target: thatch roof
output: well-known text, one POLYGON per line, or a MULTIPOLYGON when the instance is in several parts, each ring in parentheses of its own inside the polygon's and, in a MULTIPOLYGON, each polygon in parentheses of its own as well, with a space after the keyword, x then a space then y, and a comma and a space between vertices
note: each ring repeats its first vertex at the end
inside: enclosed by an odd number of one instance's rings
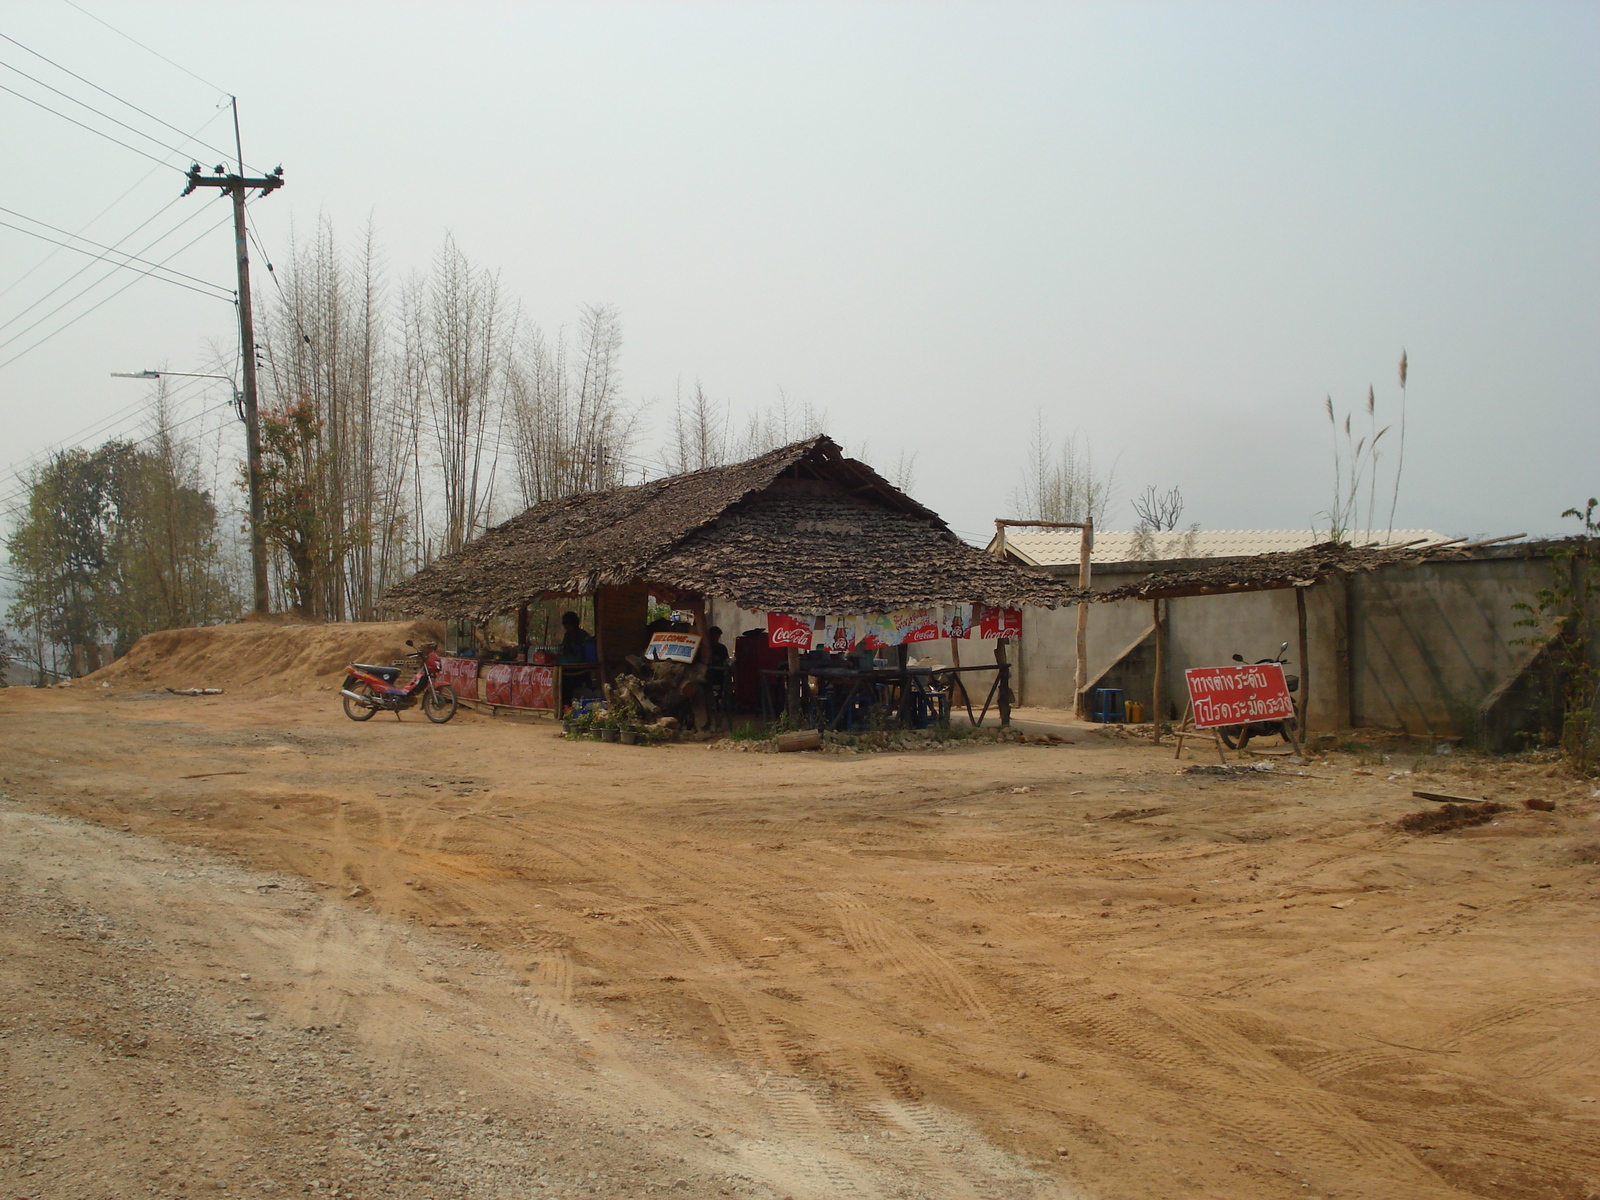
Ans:
POLYGON ((431 617, 481 617, 510 610, 540 596, 587 594, 598 586, 641 580, 730 599, 741 607, 805 613, 876 612, 933 604, 976 603, 1054 607, 1078 595, 1051 575, 998 560, 959 540, 937 515, 899 491, 864 463, 846 457, 831 439, 819 435, 747 461, 536 505, 390 589, 385 601, 400 612, 431 617))
POLYGON ((1106 602, 1128 599, 1160 599, 1279 589, 1307 586, 1331 575, 1367 572, 1395 563, 1419 561, 1438 548, 1424 545, 1413 547, 1357 547, 1330 541, 1299 550, 1241 557, 1198 568, 1157 571, 1134 582, 1098 593, 1094 599, 1106 602))

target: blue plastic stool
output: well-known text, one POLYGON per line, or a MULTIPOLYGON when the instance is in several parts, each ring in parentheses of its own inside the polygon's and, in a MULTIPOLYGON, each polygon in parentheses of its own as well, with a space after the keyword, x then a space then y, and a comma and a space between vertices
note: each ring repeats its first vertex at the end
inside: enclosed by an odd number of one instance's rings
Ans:
POLYGON ((1107 688, 1096 689, 1092 714, 1095 720, 1101 723, 1123 723, 1125 719, 1125 698, 1123 689, 1107 688))

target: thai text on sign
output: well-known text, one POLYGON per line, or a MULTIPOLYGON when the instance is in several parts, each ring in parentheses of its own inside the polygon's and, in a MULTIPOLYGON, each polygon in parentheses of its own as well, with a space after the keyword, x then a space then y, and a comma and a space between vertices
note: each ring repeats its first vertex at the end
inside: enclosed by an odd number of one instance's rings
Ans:
POLYGON ((1289 718, 1295 715, 1282 666, 1275 662, 1237 666, 1188 668, 1185 673, 1196 728, 1205 728, 1289 718))

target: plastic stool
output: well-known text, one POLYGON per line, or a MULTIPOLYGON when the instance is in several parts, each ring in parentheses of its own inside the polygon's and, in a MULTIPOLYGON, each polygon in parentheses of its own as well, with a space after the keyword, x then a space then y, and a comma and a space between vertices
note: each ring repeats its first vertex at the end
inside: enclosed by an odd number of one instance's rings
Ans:
POLYGON ((1092 713, 1095 720, 1101 723, 1124 723, 1125 717, 1124 690, 1111 688, 1096 689, 1092 713))

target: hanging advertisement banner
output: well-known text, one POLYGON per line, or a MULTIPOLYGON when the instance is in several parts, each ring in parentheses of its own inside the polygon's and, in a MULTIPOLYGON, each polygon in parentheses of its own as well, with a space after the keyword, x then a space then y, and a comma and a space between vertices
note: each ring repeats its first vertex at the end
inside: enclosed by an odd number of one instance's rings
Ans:
POLYGON ((811 649, 813 634, 813 618, 772 612, 767 613, 767 631, 768 645, 776 647, 794 647, 803 651, 811 649))
POLYGON ((846 654, 855 648, 860 623, 858 619, 850 616, 834 614, 827 617, 820 646, 832 653, 846 654))
POLYGON ((952 639, 965 639, 970 635, 973 623, 974 606, 970 604, 946 606, 942 615, 940 636, 952 639))
POLYGON ((977 619, 978 636, 982 639, 1016 639, 1021 637, 1022 614, 1020 609, 1002 608, 983 605, 977 619))
POLYGON ((899 644, 899 632, 891 615, 883 613, 868 613, 862 617, 862 643, 866 648, 877 649, 890 648, 899 644))
POLYGON ((897 630, 899 634, 899 644, 914 644, 938 639, 941 635, 938 610, 931 608, 899 610, 895 615, 897 630))
POLYGON ((1195 728, 1206 728, 1259 721, 1281 720, 1295 716, 1282 665, 1275 663, 1260 663, 1238 666, 1187 668, 1185 675, 1192 706, 1195 728))

